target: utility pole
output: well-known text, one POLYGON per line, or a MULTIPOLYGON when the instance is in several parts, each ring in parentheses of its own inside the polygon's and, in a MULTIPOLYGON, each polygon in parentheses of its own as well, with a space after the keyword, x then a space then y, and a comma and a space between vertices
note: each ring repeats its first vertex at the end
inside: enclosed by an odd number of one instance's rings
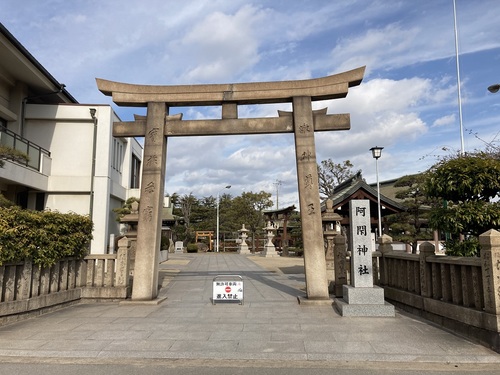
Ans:
POLYGON ((464 149, 463 123, 462 112, 462 104, 461 89, 460 72, 459 57, 458 34, 457 20, 456 5, 456 1, 454 0, 453 1, 454 26, 455 42, 456 66, 457 80, 458 105, 459 113, 460 142, 461 145, 460 150, 460 155, 463 156, 465 152, 464 149))
POLYGON ((282 181, 277 179, 273 184, 276 186, 276 210, 280 209, 279 208, 279 186, 283 185, 282 184, 282 181))

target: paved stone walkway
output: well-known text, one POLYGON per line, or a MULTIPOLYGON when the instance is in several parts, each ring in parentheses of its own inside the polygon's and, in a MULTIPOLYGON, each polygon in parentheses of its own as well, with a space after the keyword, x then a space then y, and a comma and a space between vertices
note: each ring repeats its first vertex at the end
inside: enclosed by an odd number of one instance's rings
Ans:
POLYGON ((53 358, 96 359, 198 359, 320 361, 374 361, 436 363, 500 363, 500 355, 490 350, 416 318, 397 312, 395 318, 356 318, 340 317, 331 306, 306 306, 297 304, 297 296, 304 294, 304 274, 299 259, 278 258, 274 259, 220 253, 216 254, 173 254, 168 261, 161 265, 161 275, 165 277, 160 295, 168 298, 160 305, 104 303, 81 303, 55 312, 0 328, 0 358, 23 357, 33 359, 53 358), (244 278, 244 304, 212 303, 212 279, 220 274, 238 274, 244 278))

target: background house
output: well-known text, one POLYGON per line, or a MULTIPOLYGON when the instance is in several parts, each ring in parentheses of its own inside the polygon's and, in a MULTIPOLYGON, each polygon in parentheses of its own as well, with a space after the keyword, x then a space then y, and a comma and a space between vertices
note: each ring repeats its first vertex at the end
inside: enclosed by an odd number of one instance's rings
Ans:
POLYGON ((28 163, 6 162, 4 168, 0 168, 0 192, 7 198, 24 208, 39 210, 47 209, 89 215, 94 223, 93 240, 91 246, 91 253, 107 253, 113 245, 112 237, 119 235, 121 228, 112 209, 120 207, 129 196, 139 196, 139 181, 143 150, 141 145, 135 138, 113 138, 112 133, 112 123, 120 120, 110 106, 81 104, 26 50, 4 26, 0 23, 0 144, 16 148, 28 154, 30 159, 28 163))
MULTIPOLYGON (((371 232, 376 234, 378 226, 378 208, 377 189, 365 182, 360 172, 335 187, 333 194, 330 198, 333 202, 333 208, 337 214, 342 215, 341 225, 348 230, 349 224, 349 201, 355 199, 364 199, 369 200, 370 204, 371 224, 371 232)), ((405 211, 405 207, 400 203, 388 197, 381 192, 380 196, 382 227, 383 232, 386 233, 387 224, 384 219, 386 216, 405 211)), ((322 213, 326 209, 324 203, 322 206, 322 213)), ((377 232, 377 236, 381 235, 377 232)))

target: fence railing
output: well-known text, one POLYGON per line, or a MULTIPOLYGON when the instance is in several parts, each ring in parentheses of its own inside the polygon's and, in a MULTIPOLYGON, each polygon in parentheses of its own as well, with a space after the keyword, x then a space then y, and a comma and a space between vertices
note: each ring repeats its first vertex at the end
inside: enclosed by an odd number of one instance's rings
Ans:
POLYGON ((18 160, 17 162, 35 170, 40 171, 41 169, 41 162, 43 154, 50 158, 50 152, 34 143, 24 138, 12 131, 3 126, 0 125, 0 145, 6 146, 21 152, 29 156, 29 160, 22 163, 18 160))
POLYGON ((77 301, 82 298, 103 299, 125 299, 130 293, 129 264, 129 255, 130 241, 125 237, 118 242, 118 250, 117 254, 101 255, 90 255, 81 260, 71 259, 63 259, 50 267, 39 267, 28 262, 0 265, 0 322, 7 321, 14 315, 24 314, 58 305, 77 301))
MULTIPOLYGON (((391 237, 384 235, 379 238, 379 251, 374 253, 374 283, 384 288, 385 298, 399 307, 469 336, 500 352, 500 231, 490 230, 479 237, 481 248, 480 257, 454 257, 435 254, 434 244, 427 242, 421 245, 419 254, 411 254, 393 250, 391 237)), ((335 272, 342 272, 342 267, 336 266, 335 272)), ((346 283, 349 277, 345 277, 346 283)), ((340 291, 336 286, 335 290, 340 291)))
POLYGON ((84 282, 82 293, 82 298, 102 298, 123 299, 127 298, 130 292, 130 280, 129 276, 130 270, 130 241, 125 237, 118 241, 118 252, 115 254, 95 254, 85 257, 84 261, 87 265, 81 269, 81 277, 84 282))

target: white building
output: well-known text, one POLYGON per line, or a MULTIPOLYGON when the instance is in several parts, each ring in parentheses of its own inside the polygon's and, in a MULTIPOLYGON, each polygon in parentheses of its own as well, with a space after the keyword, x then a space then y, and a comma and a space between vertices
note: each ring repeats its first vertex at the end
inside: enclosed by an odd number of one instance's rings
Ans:
POLYGON ((120 120, 109 105, 82 105, 51 75, 36 60, 0 22, 0 144, 11 146, 28 154, 31 160, 25 165, 6 160, 4 168, 0 168, 0 192, 7 198, 24 208, 40 210, 46 209, 90 215, 94 224, 93 240, 91 247, 91 253, 105 253, 109 251, 111 235, 120 235, 120 226, 112 209, 120 207, 129 196, 139 196, 139 181, 143 147, 133 138, 112 138, 112 123, 120 120))

